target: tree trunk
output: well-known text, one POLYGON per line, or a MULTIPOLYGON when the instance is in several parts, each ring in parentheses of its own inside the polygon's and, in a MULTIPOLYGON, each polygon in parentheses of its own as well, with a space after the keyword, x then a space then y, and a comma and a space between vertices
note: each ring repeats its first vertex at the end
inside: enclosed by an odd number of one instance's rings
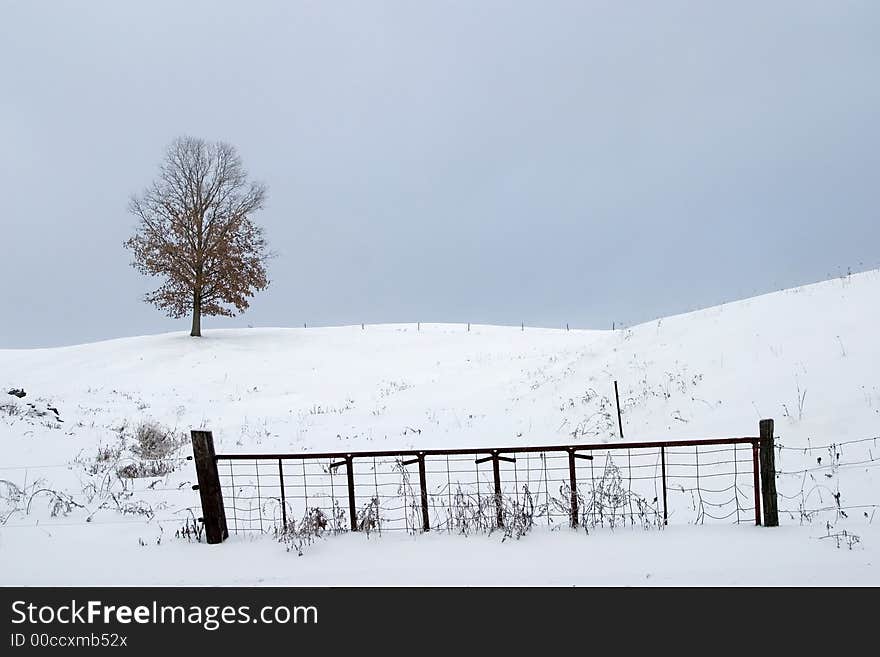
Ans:
POLYGON ((196 292, 193 297, 193 312, 191 333, 191 337, 201 337, 201 327, 200 323, 201 313, 201 300, 199 295, 196 292))

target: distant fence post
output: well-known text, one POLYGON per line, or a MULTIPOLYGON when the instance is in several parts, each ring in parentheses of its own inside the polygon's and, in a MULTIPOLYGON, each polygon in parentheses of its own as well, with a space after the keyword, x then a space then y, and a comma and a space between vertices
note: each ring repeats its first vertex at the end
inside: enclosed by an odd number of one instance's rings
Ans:
POLYGON ((779 526, 778 511, 778 504, 776 486, 776 474, 774 444, 774 419, 764 419, 759 422, 760 436, 760 464, 762 488, 763 512, 764 526, 770 527, 779 526))
POLYGON ((193 454, 196 470, 202 508, 202 516, 207 542, 211 544, 217 544, 223 542, 229 536, 227 526, 224 505, 215 455, 212 432, 200 430, 191 430, 191 437, 193 448, 193 454))

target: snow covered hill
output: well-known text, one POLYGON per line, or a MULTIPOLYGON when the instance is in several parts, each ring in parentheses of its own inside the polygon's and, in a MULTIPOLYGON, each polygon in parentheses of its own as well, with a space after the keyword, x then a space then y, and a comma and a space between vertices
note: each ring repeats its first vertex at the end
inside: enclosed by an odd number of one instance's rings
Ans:
MULTIPOLYGON (((268 562, 299 565, 311 558, 310 583, 383 583, 381 576, 348 570, 348 581, 332 575, 342 545, 356 547, 360 537, 336 537, 298 561, 270 540, 215 547, 188 544, 172 537, 198 502, 190 487, 195 475, 189 462, 118 492, 104 463, 137 458, 133 434, 142 423, 155 423, 181 433, 200 426, 213 430, 218 451, 285 452, 344 449, 432 448, 618 441, 612 381, 619 382, 626 440, 756 435, 759 418, 775 417, 778 440, 790 449, 849 443, 845 459, 862 465, 835 471, 823 484, 863 510, 849 518, 866 537, 876 532, 873 511, 880 500, 875 469, 880 431, 880 339, 880 271, 870 271, 613 331, 558 330, 512 327, 420 324, 294 329, 214 330, 195 340, 182 333, 122 339, 57 349, 0 350, 0 558, 0 582, 94 583, 206 581, 177 566, 209 553, 238 564, 230 581, 255 582, 266 576, 249 570, 246 554, 279 554, 268 562), (82 558, 89 550, 74 550, 79 568, 68 571, 39 562, 64 544, 91 544, 95 559, 82 558), (152 567, 118 572, 121 581, 107 579, 115 570, 103 560, 110 549, 128 555, 117 566, 142 558, 152 567), (22 398, 5 393, 14 388, 27 392, 22 398)), ((400 561, 400 551, 442 548, 459 556, 447 566, 462 583, 494 582, 506 576, 497 566, 488 580, 460 567, 468 549, 454 541, 476 541, 478 554, 523 558, 539 544, 549 551, 572 548, 572 539, 548 536, 523 539, 529 548, 454 537, 407 538, 403 544, 385 538, 387 559, 400 561)), ((651 537, 617 536, 594 541, 614 553, 625 543, 681 546, 690 544, 683 528, 651 537)), ((865 538, 854 552, 856 563, 846 574, 878 582, 876 542, 865 538)), ((802 535, 781 527, 783 552, 807 537, 828 534, 819 521, 802 535)), ((807 558, 802 569, 776 571, 795 579, 823 582, 823 571, 807 558)), ((596 582, 587 572, 561 571, 552 583, 596 582)), ((666 583, 689 581, 683 562, 668 568, 666 583)), ((731 535, 756 540, 745 527, 718 529, 726 546, 731 535)), ((543 583, 548 574, 509 575, 514 582, 543 583)), ((838 563, 824 540, 815 557, 838 563)), ((271 583, 303 583, 302 573, 293 572, 271 583)), ((621 565, 617 581, 643 581, 621 565)), ((708 581, 726 582, 724 571, 708 569, 708 581)), ((397 578, 388 571, 387 583, 429 580, 397 578)), ((799 466, 816 455, 804 451, 799 466)), ((371 559, 383 549, 371 544, 371 559)), ((185 441, 174 454, 186 455, 185 441)))

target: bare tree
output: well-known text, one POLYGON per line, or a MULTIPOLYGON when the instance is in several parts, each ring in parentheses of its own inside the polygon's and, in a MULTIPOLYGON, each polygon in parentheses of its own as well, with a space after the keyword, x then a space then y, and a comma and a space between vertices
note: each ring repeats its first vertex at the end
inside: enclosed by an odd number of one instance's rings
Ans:
POLYGON ((184 137, 176 140, 169 146, 158 177, 142 194, 131 197, 129 211, 139 219, 136 233, 123 245, 133 253, 133 266, 143 274, 165 277, 159 288, 145 296, 145 300, 175 318, 192 313, 192 336, 201 336, 201 315, 232 316, 247 309, 250 297, 269 286, 265 263, 269 256, 262 228, 252 221, 251 216, 262 207, 266 196, 266 187, 250 181, 235 148, 223 142, 208 143, 201 139, 184 137))

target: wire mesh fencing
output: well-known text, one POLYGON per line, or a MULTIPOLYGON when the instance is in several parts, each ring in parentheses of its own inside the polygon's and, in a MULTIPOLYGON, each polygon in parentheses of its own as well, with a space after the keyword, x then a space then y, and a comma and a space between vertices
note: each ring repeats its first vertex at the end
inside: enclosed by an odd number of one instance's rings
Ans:
POLYGON ((860 516, 869 522, 873 521, 878 509, 876 493, 880 488, 880 435, 870 438, 847 440, 821 445, 789 446, 780 441, 775 444, 779 506, 779 513, 786 520, 804 524, 819 520, 831 522, 860 516))
POLYGON ((67 463, 0 465, 0 528, 18 528, 60 526, 117 524, 145 522, 190 524, 194 527, 200 511, 198 496, 186 474, 185 465, 192 460, 192 456, 177 456, 158 458, 122 456, 101 460, 90 457, 79 456, 67 463))
POLYGON ((462 534, 501 530, 508 534, 524 533, 536 525, 585 527, 662 526, 668 522, 687 523, 726 522, 760 524, 758 461, 758 438, 731 438, 714 440, 508 448, 307 454, 223 455, 215 456, 229 532, 277 532, 289 527, 308 532, 408 532, 439 531, 462 534))

